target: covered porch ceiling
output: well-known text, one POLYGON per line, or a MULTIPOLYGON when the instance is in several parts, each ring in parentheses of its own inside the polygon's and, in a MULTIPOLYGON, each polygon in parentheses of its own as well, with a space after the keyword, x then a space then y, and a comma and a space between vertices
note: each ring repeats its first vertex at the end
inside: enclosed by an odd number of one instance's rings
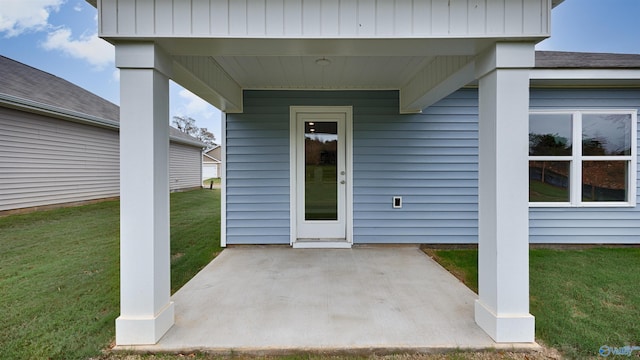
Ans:
POLYGON ((489 0, 421 0, 376 2, 372 1, 294 0, 289 2, 257 0, 244 2, 228 0, 195 0, 177 5, 171 3, 136 0, 129 2, 98 2, 87 0, 99 9, 99 36, 114 44, 151 43, 158 45, 173 61, 170 78, 227 113, 243 112, 242 93, 244 89, 347 90, 398 90, 400 94, 400 113, 418 112, 475 79, 475 59, 498 42, 537 43, 550 35, 550 10, 563 0, 515 0, 506 2, 489 0))
MULTIPOLYGON (((400 94, 400 113, 419 112, 457 89, 475 80, 475 57, 502 39, 454 39, 450 38, 432 39, 217 39, 171 38, 167 39, 154 39, 174 60, 172 79, 220 109, 229 113, 242 112, 242 90, 398 90, 400 94)), ((520 38, 520 42, 538 42, 541 38, 520 38)))

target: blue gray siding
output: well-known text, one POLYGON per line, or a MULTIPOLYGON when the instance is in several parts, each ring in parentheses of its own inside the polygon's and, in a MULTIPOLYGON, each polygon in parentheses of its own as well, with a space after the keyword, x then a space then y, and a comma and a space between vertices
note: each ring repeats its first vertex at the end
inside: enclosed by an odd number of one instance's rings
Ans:
POLYGON ((245 113, 227 115, 227 244, 263 243, 289 244, 289 105, 323 106, 354 106, 354 145, 354 243, 378 243, 475 242, 477 237, 477 93, 473 91, 461 91, 432 107, 423 115, 398 115, 398 93, 394 91, 365 92, 361 91, 328 92, 300 91, 246 91, 244 99, 245 113), (404 205, 402 209, 391 209, 392 196, 403 196, 404 205))
MULTIPOLYGON (((288 244, 290 231, 289 208, 289 105, 354 106, 353 146, 354 243, 477 243, 478 159, 478 103, 476 90, 461 90, 425 110, 423 114, 398 115, 398 94, 394 91, 367 92, 363 91, 328 92, 300 91, 246 91, 244 101, 245 113, 227 115, 227 244, 263 243, 268 244, 288 244), (392 209, 392 196, 403 196, 403 209, 392 209)), ((530 243, 638 243, 640 238, 640 212, 637 208, 531 208, 530 213, 530 243)), ((531 89, 531 105, 532 109, 601 109, 640 108, 640 90, 551 90, 531 89)))
MULTIPOLYGON (((640 243, 640 208, 618 208, 530 208, 530 242, 535 243, 640 243)), ((616 89, 584 89, 580 90, 546 89, 532 89, 530 105, 532 109, 640 109, 640 90, 616 89)))
POLYGON ((356 112, 354 119, 354 243, 468 243, 477 241, 477 158, 478 135, 477 116, 477 91, 459 91, 418 115, 398 115, 398 105, 390 100, 389 107, 365 109, 356 112), (403 196, 403 208, 392 209, 392 196, 403 196))

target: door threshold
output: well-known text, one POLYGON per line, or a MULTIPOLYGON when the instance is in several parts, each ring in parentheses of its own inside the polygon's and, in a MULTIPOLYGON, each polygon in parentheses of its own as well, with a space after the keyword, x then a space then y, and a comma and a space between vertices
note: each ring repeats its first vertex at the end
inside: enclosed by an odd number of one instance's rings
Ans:
POLYGON ((353 245, 345 240, 327 239, 297 239, 292 245, 293 248, 312 249, 350 249, 353 245))

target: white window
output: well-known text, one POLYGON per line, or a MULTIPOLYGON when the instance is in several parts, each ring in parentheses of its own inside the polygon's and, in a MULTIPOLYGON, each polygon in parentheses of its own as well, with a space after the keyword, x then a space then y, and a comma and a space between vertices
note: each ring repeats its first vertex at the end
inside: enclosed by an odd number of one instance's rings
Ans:
POLYGON ((572 206, 576 207, 635 206, 636 201, 637 135, 637 110, 584 110, 582 111, 531 111, 529 119, 529 201, 531 207, 540 206, 551 207, 572 206))

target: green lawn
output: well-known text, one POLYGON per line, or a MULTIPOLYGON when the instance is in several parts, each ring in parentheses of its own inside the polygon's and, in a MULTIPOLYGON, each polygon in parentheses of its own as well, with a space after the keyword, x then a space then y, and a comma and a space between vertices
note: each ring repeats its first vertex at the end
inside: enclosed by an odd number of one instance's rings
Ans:
POLYGON ((213 182, 213 185, 220 185, 221 183, 221 178, 211 178, 203 180, 203 186, 205 187, 209 187, 213 182))
POLYGON ((568 188, 564 188, 558 187, 539 181, 529 181, 529 201, 534 202, 569 202, 569 192, 568 188))
POLYGON ((336 220, 338 216, 338 204, 337 169, 335 165, 306 165, 305 170, 305 220, 336 220))
MULTIPOLYGON (((597 357, 599 348, 603 345, 618 347, 640 345, 640 248, 592 248, 594 249, 573 250, 531 249, 530 254, 530 304, 531 312, 536 318, 536 338, 545 344, 559 350, 568 358, 597 357)), ((432 250, 428 252, 436 257, 440 263, 466 282, 470 288, 477 289, 477 250, 432 250)))
MULTIPOLYGON (((0 318, 0 359, 85 359, 96 356, 114 340, 114 321, 119 311, 118 235, 119 231, 118 201, 110 201, 86 206, 0 217, 0 288, 2 311, 0 318)), ((569 358, 595 357, 601 345, 620 347, 627 345, 640 345, 640 327, 637 322, 640 305, 640 248, 596 248, 581 250, 561 250, 535 249, 530 251, 531 297, 531 311, 536 317, 536 337, 543 343, 561 350, 569 358)), ((219 250, 220 194, 218 190, 198 190, 171 194, 171 217, 172 291, 176 290, 212 259, 219 250)), ((433 250, 442 264, 467 282, 472 289, 477 289, 477 250, 433 250)), ((476 358, 467 354, 454 354, 443 358, 476 358)), ((118 354, 107 358, 120 358, 118 354)), ((202 355, 195 358, 210 358, 202 355)))
MULTIPOLYGON (((109 201, 91 205, 0 217, 0 288, 2 311, 0 318, 0 359, 83 359, 100 354, 100 350, 106 348, 114 338, 114 321, 119 312, 119 201, 109 201)), ((171 218, 172 290, 176 290, 212 259, 219 249, 219 191, 197 190, 171 194, 171 218)))

